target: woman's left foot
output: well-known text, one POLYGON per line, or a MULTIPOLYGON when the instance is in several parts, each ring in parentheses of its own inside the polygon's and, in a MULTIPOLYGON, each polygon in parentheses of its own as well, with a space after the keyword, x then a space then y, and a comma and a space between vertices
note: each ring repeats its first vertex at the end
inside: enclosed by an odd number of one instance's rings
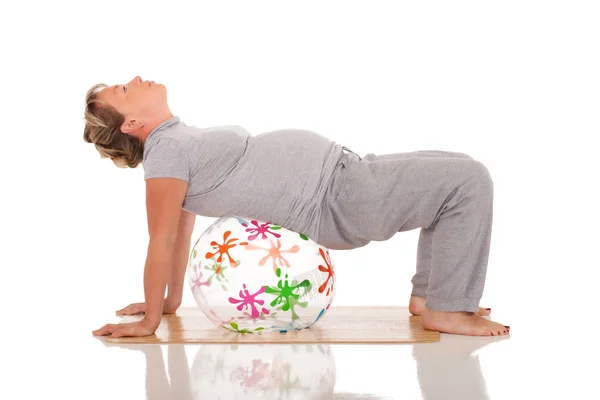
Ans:
MULTIPOLYGON (((416 316, 420 316, 424 308, 425 308, 426 298, 415 296, 411 296, 409 306, 409 310, 411 314, 416 316)), ((481 316, 486 316, 491 314, 491 309, 479 307, 477 314, 481 316)))

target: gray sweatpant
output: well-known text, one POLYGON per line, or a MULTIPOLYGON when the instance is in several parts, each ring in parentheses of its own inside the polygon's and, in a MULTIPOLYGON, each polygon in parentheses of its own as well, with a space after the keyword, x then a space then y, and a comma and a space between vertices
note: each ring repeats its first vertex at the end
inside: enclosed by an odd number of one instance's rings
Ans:
POLYGON ((412 295, 425 297, 427 308, 438 311, 477 311, 484 287, 491 239, 493 210, 493 183, 488 170, 482 163, 465 154, 441 151, 420 151, 381 155, 370 153, 362 157, 346 148, 338 163, 322 205, 322 216, 319 229, 318 243, 331 249, 350 249, 364 246, 371 241, 385 241, 396 233, 421 228, 418 245, 416 273, 412 279, 412 295))

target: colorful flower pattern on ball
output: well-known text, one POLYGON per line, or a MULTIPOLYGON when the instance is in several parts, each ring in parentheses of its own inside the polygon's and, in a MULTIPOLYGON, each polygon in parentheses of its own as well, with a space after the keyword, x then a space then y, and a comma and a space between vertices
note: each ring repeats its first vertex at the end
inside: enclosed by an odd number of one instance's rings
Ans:
POLYGON ((238 324, 235 322, 230 322, 229 325, 222 325, 223 328, 227 330, 233 331, 239 333, 245 334, 249 333, 252 334, 252 333, 264 330, 264 327, 258 327, 252 330, 246 329, 244 328, 240 329, 238 324))
POLYGON ((318 292, 322 294, 327 286, 326 297, 333 291, 334 279, 334 272, 333 268, 329 254, 329 250, 325 253, 322 248, 319 248, 319 251, 326 264, 326 267, 321 265, 317 266, 319 270, 328 274, 326 279, 324 283, 319 287, 318 292), (328 288, 329 282, 330 284, 328 288))
POLYGON ((189 280, 196 300, 203 311, 214 323, 229 331, 245 334, 259 333, 265 329, 278 331, 298 330, 310 327, 321 318, 333 299, 336 277, 328 250, 310 240, 307 236, 272 223, 237 217, 222 217, 210 226, 192 248, 193 259, 189 259, 188 268, 189 280), (227 305, 220 303, 219 310, 211 308, 218 304, 219 292, 227 305), (207 261, 195 259, 200 254, 204 254, 207 261), (215 284, 224 290, 211 290, 215 284), (267 264, 273 267, 274 275, 270 268, 261 268, 267 264), (211 304, 212 299, 218 302, 211 304))
MULTIPOLYGON (((248 226, 248 221, 244 220, 244 219, 239 217, 235 217, 240 224, 246 227, 248 226)), ((282 226, 272 224, 270 227, 271 230, 279 230, 283 228, 282 226)), ((302 240, 307 241, 310 239, 305 235, 301 233, 297 233, 302 240)), ((257 226, 259 225, 258 221, 253 220, 252 223, 257 226)), ((209 234, 213 227, 211 226, 207 231, 209 234)), ((271 222, 267 222, 262 225, 271 224, 271 222)), ((263 234, 263 239, 267 239, 265 238, 263 234)), ((248 240, 252 240, 254 239, 250 239, 248 240)), ((278 237, 280 236, 275 236, 278 237)))
POLYGON ((241 321, 249 321, 256 322, 258 321, 265 322, 269 320, 272 320, 278 317, 277 312, 278 311, 271 311, 267 310, 268 314, 265 313, 261 311, 258 317, 254 317, 249 313, 245 311, 241 314, 243 315, 237 317, 236 320, 241 321))
POLYGON ((253 244, 248 244, 244 247, 248 250, 260 250, 267 251, 267 255, 260 260, 258 264, 261 266, 265 265, 269 258, 273 258, 273 269, 275 272, 278 268, 277 264, 281 264, 278 266, 284 266, 288 268, 290 267, 289 261, 284 257, 282 253, 298 253, 300 249, 298 245, 293 245, 290 249, 286 250, 281 250, 281 242, 278 238, 276 246, 270 238, 269 241, 271 246, 270 248, 266 248, 253 244))
MULTIPOLYGON (((252 312, 252 316, 256 319, 259 315, 259 311, 255 304, 262 306, 264 304, 264 300, 260 300, 256 299, 257 296, 265 292, 265 288, 263 285, 255 294, 250 294, 246 287, 246 284, 243 284, 243 289, 239 291, 240 300, 233 297, 228 298, 231 304, 236 304, 241 303, 237 306, 238 312, 245 308, 247 310, 249 306, 252 312)), ((263 307, 261 310, 263 313, 268 314, 269 310, 263 307)))
POLYGON ((198 264, 194 264, 193 268, 194 272, 194 276, 192 280, 192 290, 194 290, 198 289, 202 286, 209 286, 210 282, 208 280, 203 282, 201 279, 202 279, 203 274, 198 264))
MULTIPOLYGON (((290 286, 289 282, 287 273, 284 279, 280 279, 278 282, 277 287, 265 287, 266 293, 275 295, 277 297, 269 304, 272 306, 280 305, 279 310, 287 311, 291 309, 292 316, 292 320, 299 319, 299 317, 295 311, 295 306, 306 307, 309 302, 298 302, 300 295, 293 292, 302 287, 310 287, 310 282, 308 279, 296 284, 294 280, 290 286)), ((276 273, 277 277, 281 277, 281 269, 277 268, 276 273)))
MULTIPOLYGON (((204 265, 204 269, 212 272, 208 279, 209 286, 212 282, 213 276, 220 283, 223 290, 227 290, 226 284, 227 280, 224 273, 228 267, 222 262, 217 262, 215 257, 213 256, 211 259, 213 263, 212 265, 204 265)), ((236 264, 238 267, 241 263, 240 260, 236 260, 236 264)))
POLYGON ((239 244, 240 246, 249 244, 247 242, 233 243, 235 241, 240 240, 237 238, 232 238, 228 240, 228 238, 231 234, 231 231, 226 231, 223 235, 223 243, 221 244, 215 241, 210 242, 212 247, 217 250, 215 253, 206 252, 206 258, 209 259, 214 256, 218 254, 217 262, 221 262, 224 255, 228 257, 231 267, 234 268, 238 266, 236 262, 229 253, 230 250, 239 244))
POLYGON ((280 234, 273 232, 269 230, 270 226, 270 222, 266 222, 261 224, 255 220, 250 221, 254 227, 248 227, 248 223, 245 222, 241 224, 246 227, 246 232, 255 233, 252 235, 248 236, 248 240, 251 241, 255 240, 258 236, 262 236, 262 239, 267 239, 267 233, 271 234, 276 238, 280 238, 281 236, 280 234))

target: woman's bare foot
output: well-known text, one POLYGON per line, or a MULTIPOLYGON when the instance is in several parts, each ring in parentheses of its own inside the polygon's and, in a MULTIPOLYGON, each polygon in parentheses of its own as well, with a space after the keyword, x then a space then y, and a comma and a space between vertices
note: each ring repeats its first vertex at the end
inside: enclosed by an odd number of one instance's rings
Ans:
POLYGON ((474 312, 446 312, 434 311, 424 306, 421 316, 422 327, 427 330, 433 330, 446 333, 473 336, 494 336, 505 335, 510 332, 510 327, 486 319, 474 312))
MULTIPOLYGON (((426 299, 422 297, 415 296, 411 296, 409 304, 409 309, 410 313, 416 316, 420 316, 422 312, 425 307, 426 299)), ((479 307, 477 314, 482 316, 486 316, 491 314, 491 309, 479 307)))

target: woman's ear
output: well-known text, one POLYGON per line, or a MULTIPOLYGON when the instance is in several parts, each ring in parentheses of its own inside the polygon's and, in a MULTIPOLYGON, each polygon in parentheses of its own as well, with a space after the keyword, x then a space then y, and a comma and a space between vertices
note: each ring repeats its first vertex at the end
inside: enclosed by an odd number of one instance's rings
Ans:
POLYGON ((130 135, 140 129, 144 126, 143 122, 136 120, 128 120, 130 121, 126 121, 121 125, 120 130, 125 134, 130 134, 130 135))

